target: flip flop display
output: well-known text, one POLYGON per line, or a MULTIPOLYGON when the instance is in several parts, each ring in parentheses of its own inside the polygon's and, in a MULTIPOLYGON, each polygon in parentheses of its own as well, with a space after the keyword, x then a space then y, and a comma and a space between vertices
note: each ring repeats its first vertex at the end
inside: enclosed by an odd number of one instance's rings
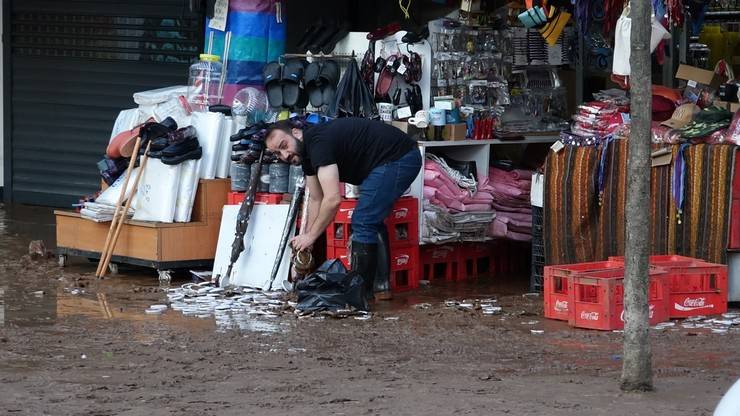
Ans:
POLYGON ((323 95, 321 89, 321 82, 319 78, 319 74, 321 70, 321 63, 318 61, 314 61, 309 64, 306 69, 304 79, 305 90, 308 95, 309 100, 312 106, 317 108, 324 104, 323 101, 323 95))
POLYGON ((264 66, 262 74, 263 76, 263 84, 265 87, 267 94, 269 106, 275 108, 283 106, 283 94, 281 82, 282 74, 282 68, 278 62, 270 62, 264 66))
MULTIPOLYGON (((281 83, 282 85, 282 107, 293 107, 297 105, 299 101, 301 91, 300 84, 303 78, 305 67, 305 61, 298 59, 290 59, 285 64, 282 71, 281 83)), ((269 89, 268 91, 268 99, 269 97, 269 89)))

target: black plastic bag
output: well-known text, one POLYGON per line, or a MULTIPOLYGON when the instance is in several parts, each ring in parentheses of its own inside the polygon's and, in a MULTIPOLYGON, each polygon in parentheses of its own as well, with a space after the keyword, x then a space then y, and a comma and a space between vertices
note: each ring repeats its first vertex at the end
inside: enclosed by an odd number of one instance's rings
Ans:
POLYGON ((302 311, 313 311, 347 309, 349 305, 359 310, 368 310, 363 280, 359 274, 347 271, 339 259, 332 259, 325 262, 313 273, 297 283, 298 301, 296 308, 302 311))

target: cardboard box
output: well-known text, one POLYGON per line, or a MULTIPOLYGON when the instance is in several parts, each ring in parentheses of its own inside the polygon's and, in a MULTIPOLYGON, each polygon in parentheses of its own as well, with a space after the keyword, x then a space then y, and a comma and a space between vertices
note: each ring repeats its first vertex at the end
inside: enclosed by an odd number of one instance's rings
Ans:
MULTIPOLYGON (((455 124, 448 124, 443 127, 442 134, 442 140, 449 141, 458 141, 466 139, 467 131, 467 125, 464 123, 457 123, 455 124)), ((427 130, 427 136, 432 140, 435 136, 434 131, 435 126, 430 126, 427 130)))
POLYGON ((416 140, 426 140, 426 129, 421 129, 405 121, 392 121, 391 124, 405 133, 416 140))
POLYGON ((693 81, 699 84, 710 87, 716 90, 723 81, 724 83, 723 77, 718 76, 712 71, 699 68, 683 64, 681 64, 676 73, 676 78, 688 81, 693 81))
POLYGON ((720 101, 718 100, 714 102, 714 105, 728 110, 733 113, 737 112, 740 108, 740 103, 733 103, 724 101, 720 101))

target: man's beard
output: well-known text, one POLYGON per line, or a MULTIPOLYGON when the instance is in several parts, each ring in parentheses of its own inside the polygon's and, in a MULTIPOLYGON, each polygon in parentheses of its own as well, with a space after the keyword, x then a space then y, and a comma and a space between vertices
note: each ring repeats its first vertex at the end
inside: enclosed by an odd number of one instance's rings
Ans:
POLYGON ((294 141, 295 139, 296 145, 296 152, 299 157, 301 160, 296 163, 292 160, 289 162, 292 164, 300 165, 301 164, 304 157, 304 143, 293 136, 294 141))

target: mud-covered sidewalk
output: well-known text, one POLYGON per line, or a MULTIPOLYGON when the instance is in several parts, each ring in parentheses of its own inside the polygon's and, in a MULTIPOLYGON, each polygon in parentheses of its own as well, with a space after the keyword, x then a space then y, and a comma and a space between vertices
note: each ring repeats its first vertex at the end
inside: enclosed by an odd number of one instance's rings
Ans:
MULTIPOLYGON (((618 386, 621 363, 621 333, 575 330, 564 324, 543 319, 541 297, 525 296, 526 281, 510 278, 438 288, 428 288, 381 305, 370 319, 299 318, 289 311, 274 317, 252 316, 229 328, 217 325, 214 318, 185 317, 172 309, 159 316, 144 313, 151 304, 167 302, 166 294, 153 271, 121 269, 122 274, 99 282, 92 277, 96 265, 78 258, 61 270, 54 259, 32 260, 26 255, 30 239, 45 239, 53 247, 52 219, 45 210, 9 211, 0 209, 0 413, 27 415, 309 415, 328 414, 417 415, 476 414, 549 415, 710 415, 719 398, 740 374, 740 358, 737 353, 740 331, 736 325, 721 334, 705 328, 685 328, 679 324, 652 332, 656 392, 641 395, 620 393, 618 386), (446 305, 446 300, 495 298, 504 311, 497 316, 446 305)), ((175 287, 189 281, 182 277, 170 283, 175 287)))

